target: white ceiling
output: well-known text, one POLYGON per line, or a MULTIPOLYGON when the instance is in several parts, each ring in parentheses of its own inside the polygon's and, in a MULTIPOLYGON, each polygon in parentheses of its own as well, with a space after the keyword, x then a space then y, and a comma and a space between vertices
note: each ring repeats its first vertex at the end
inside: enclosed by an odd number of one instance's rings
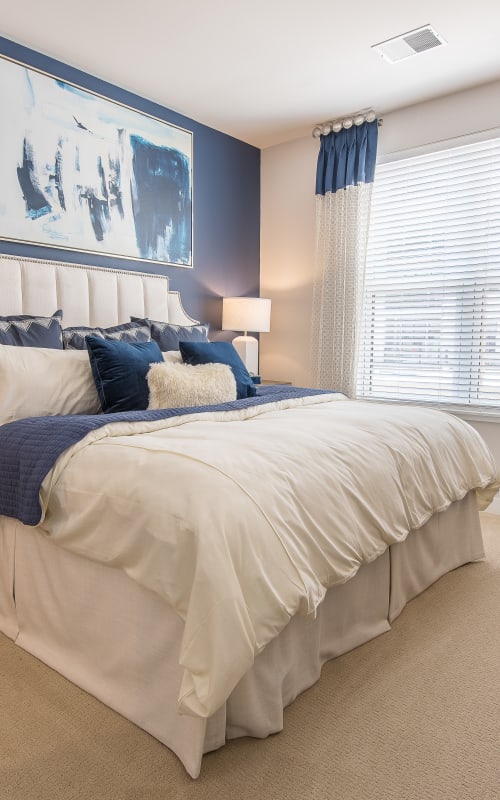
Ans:
POLYGON ((140 95, 225 133, 261 148, 309 134, 314 124, 371 107, 380 115, 395 109, 500 78, 500 0, 417 0, 353 0, 347 3, 333 0, 135 0, 84 0, 80 4, 66 0, 27 3, 0 0, 0 22, 2 35, 140 95), (449 44, 390 66, 369 48, 373 44, 430 23, 449 44))

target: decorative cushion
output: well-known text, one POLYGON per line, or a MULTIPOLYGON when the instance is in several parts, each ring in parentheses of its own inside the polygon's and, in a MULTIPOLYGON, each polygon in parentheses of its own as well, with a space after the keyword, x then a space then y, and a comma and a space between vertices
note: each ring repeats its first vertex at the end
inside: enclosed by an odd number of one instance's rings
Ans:
POLYGON ((151 362, 163 362, 162 354, 156 342, 125 342, 91 336, 86 336, 87 348, 93 375, 102 410, 106 413, 146 409, 148 405, 148 387, 146 378, 151 362))
POLYGON ((220 363, 211 363, 194 366, 187 364, 164 363, 151 365, 147 377, 149 392, 149 409, 168 408, 185 408, 217 404, 236 400, 236 382, 230 366, 220 363))
POLYGON ((184 362, 194 365, 210 363, 222 363, 230 366, 235 377, 237 388, 237 399, 256 396, 256 388, 244 364, 231 342, 194 342, 180 341, 179 348, 184 362))
POLYGON ((182 356, 179 350, 169 351, 163 352, 163 358, 166 363, 182 364, 183 362, 182 356))
POLYGON ((62 317, 62 310, 58 310, 50 317, 28 315, 0 316, 0 344, 5 345, 57 349, 62 349, 61 323, 62 317))
POLYGON ((61 349, 9 346, 2 346, 0 350, 0 424, 27 417, 78 414, 97 414, 100 410, 100 405, 87 353, 78 351, 67 352, 61 349))
POLYGON ((145 320, 136 319, 132 322, 129 322, 106 328, 97 327, 93 328, 84 326, 70 327, 63 329, 62 333, 64 349, 69 349, 86 350, 86 345, 85 340, 87 336, 91 336, 125 342, 146 342, 151 341, 151 334, 148 322, 145 320))
MULTIPOLYGON (((202 323, 190 326, 175 325, 170 323, 148 320, 151 332, 151 338, 157 342, 162 351, 170 351, 179 350, 179 341, 203 341, 208 342, 209 323, 202 323)), ((131 317, 132 320, 136 320, 136 317, 131 317)))

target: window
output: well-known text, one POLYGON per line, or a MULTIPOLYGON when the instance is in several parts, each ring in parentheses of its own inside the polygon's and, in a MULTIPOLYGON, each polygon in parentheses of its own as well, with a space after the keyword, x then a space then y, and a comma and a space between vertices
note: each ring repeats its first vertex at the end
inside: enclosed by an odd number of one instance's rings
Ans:
POLYGON ((439 151, 377 166, 374 189, 365 286, 363 328, 358 367, 358 397, 430 403, 459 410, 500 413, 500 138, 439 151))

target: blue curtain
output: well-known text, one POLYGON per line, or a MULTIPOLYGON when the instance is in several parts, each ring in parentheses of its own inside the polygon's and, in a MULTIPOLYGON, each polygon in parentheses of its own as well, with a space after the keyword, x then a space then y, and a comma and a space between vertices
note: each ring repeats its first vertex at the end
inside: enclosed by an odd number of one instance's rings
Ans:
POLYGON ((316 195, 324 195, 329 192, 335 192, 350 185, 355 186, 361 183, 373 183, 376 159, 378 132, 378 121, 374 120, 348 129, 341 129, 338 133, 332 132, 320 136, 320 148, 317 165, 316 184, 316 195))

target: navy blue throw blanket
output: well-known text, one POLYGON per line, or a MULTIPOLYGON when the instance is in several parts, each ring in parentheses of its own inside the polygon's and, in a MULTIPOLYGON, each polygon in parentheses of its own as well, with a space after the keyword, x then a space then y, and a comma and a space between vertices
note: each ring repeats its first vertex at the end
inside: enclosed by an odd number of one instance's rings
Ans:
POLYGON ((39 494, 42 482, 61 454, 91 431, 113 422, 153 421, 202 412, 225 411, 267 404, 280 400, 330 393, 324 390, 304 389, 279 384, 279 386, 259 386, 257 396, 216 405, 188 408, 125 412, 94 415, 80 415, 33 417, 9 423, 0 427, 0 515, 15 518, 27 525, 36 525, 41 521, 42 512, 39 500, 39 494))

